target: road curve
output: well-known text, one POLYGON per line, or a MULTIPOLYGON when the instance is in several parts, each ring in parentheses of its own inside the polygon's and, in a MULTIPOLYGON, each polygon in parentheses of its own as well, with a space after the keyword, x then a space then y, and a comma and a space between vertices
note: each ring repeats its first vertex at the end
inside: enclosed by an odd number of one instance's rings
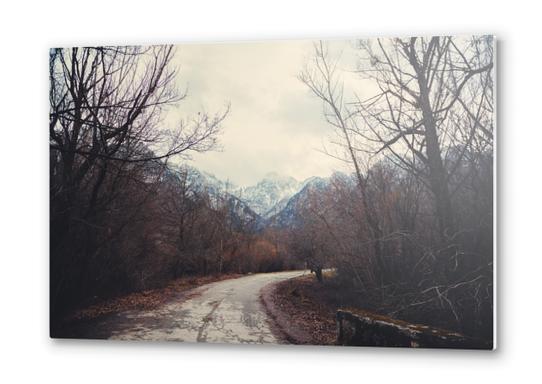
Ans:
POLYGON ((121 314, 117 318, 117 327, 111 334, 110 339, 125 340, 142 340, 229 343, 278 343, 279 341, 271 331, 269 320, 260 301, 260 291, 264 286, 298 276, 307 272, 299 271, 256 274, 239 278, 212 283, 194 289, 184 301, 172 301, 155 310, 149 311, 128 311, 121 314))

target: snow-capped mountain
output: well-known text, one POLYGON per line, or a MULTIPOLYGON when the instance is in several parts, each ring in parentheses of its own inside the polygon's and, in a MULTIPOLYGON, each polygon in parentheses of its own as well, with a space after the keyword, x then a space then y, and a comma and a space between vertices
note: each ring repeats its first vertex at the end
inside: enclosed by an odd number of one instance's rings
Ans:
POLYGON ((209 196, 211 205, 226 206, 228 210, 228 215, 233 225, 239 228, 258 230, 262 227, 262 219, 248 204, 237 197, 232 191, 238 189, 229 182, 221 181, 213 175, 188 165, 182 165, 175 170, 174 173, 180 183, 186 183, 188 192, 194 199, 209 196))
POLYGON ((299 213, 303 207, 306 207, 310 202, 310 196, 317 196, 327 188, 330 183, 329 179, 318 177, 311 177, 303 182, 301 190, 292 196, 281 209, 277 211, 278 212, 268 218, 267 224, 274 227, 286 227, 294 225, 299 221, 299 213))
POLYGON ((185 176, 187 181, 191 186, 194 191, 199 192, 205 191, 214 196, 224 193, 227 193, 237 195, 232 192, 239 188, 228 181, 221 181, 213 175, 189 165, 183 164, 176 170, 179 176, 184 178, 185 176))
POLYGON ((292 177, 286 176, 281 176, 275 173, 269 173, 259 182, 255 185, 240 189, 236 191, 236 195, 242 200, 246 202, 258 214, 265 218, 273 216, 286 206, 288 200, 302 188, 303 184, 292 177))
POLYGON ((195 197, 199 194, 206 194, 218 202, 227 203, 231 220, 237 226, 249 227, 257 231, 263 230, 267 227, 286 227, 294 225, 300 220, 300 212, 317 199, 335 181, 352 182, 350 177, 340 172, 336 172, 328 178, 316 177, 311 177, 301 182, 292 177, 279 175, 275 173, 269 173, 260 181, 252 186, 241 188, 237 187, 231 183, 222 181, 213 175, 188 165, 183 165, 177 171, 178 177, 184 178, 195 197))

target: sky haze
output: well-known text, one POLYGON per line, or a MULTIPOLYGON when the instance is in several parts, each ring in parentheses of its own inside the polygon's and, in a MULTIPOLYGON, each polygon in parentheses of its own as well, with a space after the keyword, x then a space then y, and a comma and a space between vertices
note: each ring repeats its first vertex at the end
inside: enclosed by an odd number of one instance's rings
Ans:
MULTIPOLYGON (((335 170, 345 170, 345 163, 321 152, 328 145, 333 131, 322 116, 322 104, 297 77, 313 53, 313 41, 297 41, 293 40, 252 43, 190 44, 177 46, 176 63, 180 69, 178 80, 179 86, 188 86, 188 96, 178 108, 170 111, 167 118, 171 121, 204 110, 211 113, 221 110, 230 102, 231 110, 223 125, 223 131, 219 141, 222 150, 192 155, 191 164, 220 178, 241 186, 253 185, 271 171, 303 180, 312 176, 328 176, 335 170)), ((350 46, 348 41, 333 42, 338 48, 350 46)))

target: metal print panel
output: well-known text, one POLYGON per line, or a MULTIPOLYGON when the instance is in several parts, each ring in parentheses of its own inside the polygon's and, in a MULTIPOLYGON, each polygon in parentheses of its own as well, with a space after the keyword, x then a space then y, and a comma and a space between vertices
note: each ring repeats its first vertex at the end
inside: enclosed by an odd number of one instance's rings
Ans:
POLYGON ((490 349, 494 347, 494 234, 495 45, 493 36, 428 36, 424 37, 143 46, 110 46, 51 49, 49 56, 50 94, 50 337, 194 342, 490 349))

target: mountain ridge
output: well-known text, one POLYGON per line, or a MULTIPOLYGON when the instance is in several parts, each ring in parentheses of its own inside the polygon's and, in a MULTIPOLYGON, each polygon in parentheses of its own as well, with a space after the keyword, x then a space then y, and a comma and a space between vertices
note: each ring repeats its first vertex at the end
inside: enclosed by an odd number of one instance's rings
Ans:
POLYGON ((267 227, 281 227, 293 225, 298 219, 298 211, 307 201, 308 194, 315 191, 321 191, 328 187, 332 178, 349 177, 342 172, 335 172, 329 177, 312 176, 300 182, 291 176, 281 175, 275 172, 269 172, 260 180, 256 184, 245 187, 238 187, 228 181, 224 182, 209 172, 202 171, 191 165, 182 165, 179 169, 190 174, 190 181, 196 185, 195 190, 204 190, 213 195, 223 194, 229 202, 236 221, 246 221, 252 223, 258 231, 267 227))

